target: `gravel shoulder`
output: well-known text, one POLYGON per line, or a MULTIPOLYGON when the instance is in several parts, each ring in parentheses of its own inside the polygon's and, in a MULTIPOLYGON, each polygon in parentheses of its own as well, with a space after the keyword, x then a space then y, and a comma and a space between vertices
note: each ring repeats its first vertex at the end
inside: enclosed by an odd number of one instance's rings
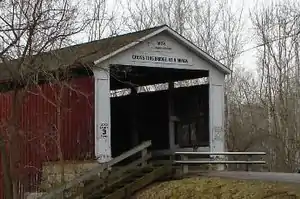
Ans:
POLYGON ((300 184, 273 181, 273 182, 263 180, 243 179, 233 179, 221 177, 216 177, 201 176, 197 177, 191 177, 180 180, 176 180, 154 184, 135 194, 132 198, 139 199, 189 199, 187 198, 195 199, 199 198, 208 199, 241 199, 245 198, 250 199, 255 199, 266 198, 273 199, 277 198, 284 199, 292 198, 296 199, 300 198, 300 184))

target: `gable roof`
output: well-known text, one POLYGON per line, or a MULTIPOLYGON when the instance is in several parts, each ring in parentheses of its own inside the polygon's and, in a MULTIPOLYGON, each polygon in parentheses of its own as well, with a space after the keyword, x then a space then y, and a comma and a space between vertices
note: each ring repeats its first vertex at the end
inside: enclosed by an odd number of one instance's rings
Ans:
POLYGON ((211 64, 225 74, 230 74, 231 70, 220 62, 198 47, 190 41, 166 25, 164 25, 153 31, 143 37, 139 38, 132 42, 119 49, 108 54, 100 58, 93 63, 98 64, 106 60, 111 58, 116 55, 125 51, 137 45, 142 42, 151 38, 161 33, 162 32, 166 32, 178 42, 189 49, 190 50, 198 56, 211 64))
MULTIPOLYGON (((35 63, 37 63, 48 70, 55 70, 60 68, 73 67, 80 65, 93 66, 94 64, 98 64, 136 45, 141 42, 146 40, 164 31, 166 31, 179 42, 184 45, 195 53, 199 56, 212 64, 226 74, 230 73, 229 69, 193 44, 166 25, 162 25, 140 31, 130 33, 122 35, 85 43, 67 47, 43 53, 35 57, 35 63)), ((7 80, 11 79, 11 75, 10 71, 16 70, 16 64, 18 63, 18 59, 9 62, 10 66, 9 71, 6 65, 0 63, 0 81, 7 80)), ((26 68, 25 73, 34 73, 35 68, 26 68)))

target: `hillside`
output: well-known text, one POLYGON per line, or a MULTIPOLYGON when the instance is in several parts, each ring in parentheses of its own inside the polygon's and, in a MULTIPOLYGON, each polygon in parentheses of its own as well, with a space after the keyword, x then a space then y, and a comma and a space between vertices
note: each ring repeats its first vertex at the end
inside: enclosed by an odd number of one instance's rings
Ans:
POLYGON ((190 198, 217 199, 240 199, 244 198, 251 199, 257 199, 264 198, 273 199, 277 198, 284 199, 300 198, 300 192, 299 185, 292 184, 276 183, 265 182, 256 180, 238 180, 215 178, 206 178, 202 177, 200 178, 189 178, 181 180, 177 180, 166 182, 160 183, 147 188, 143 191, 136 194, 135 199, 186 199, 190 198))

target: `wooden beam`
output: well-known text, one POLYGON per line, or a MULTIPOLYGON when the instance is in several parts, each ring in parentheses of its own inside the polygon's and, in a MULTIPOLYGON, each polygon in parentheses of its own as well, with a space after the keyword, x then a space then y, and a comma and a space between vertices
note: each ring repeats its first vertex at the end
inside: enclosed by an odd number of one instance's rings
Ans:
MULTIPOLYGON (((139 165, 151 158, 151 154, 147 154, 146 156, 139 159, 135 161, 130 163, 130 164, 123 167, 118 170, 113 172, 109 175, 107 179, 100 179, 84 187, 83 191, 84 193, 84 197, 89 196, 89 193, 92 189, 101 185, 105 185, 105 187, 111 186, 111 185, 116 183, 120 181, 124 178, 123 174, 133 169, 139 168, 138 165, 139 165), (103 184, 106 183, 108 184, 103 184)), ((76 193, 78 194, 77 195, 71 197, 74 198, 81 194, 76 193)), ((102 189, 100 189, 97 193, 100 191, 104 190, 102 189)))
POLYGON ((137 109, 137 88, 133 87, 131 87, 130 102, 130 110, 131 128, 131 141, 133 147, 139 143, 139 135, 138 126, 137 109))
POLYGON ((175 123, 173 119, 174 115, 174 101, 173 97, 174 87, 174 82, 168 82, 168 107, 169 131, 169 149, 172 150, 175 148, 175 123))
POLYGON ((156 180, 167 174, 169 172, 169 168, 165 166, 164 166, 157 168, 153 171, 150 173, 145 174, 145 175, 140 178, 137 179, 133 182, 123 187, 109 195, 104 198, 105 199, 117 199, 128 198, 136 191, 146 186, 156 180))
POLYGON ((66 190, 78 185, 84 181, 88 180, 99 173, 100 173, 116 164, 133 155, 137 153, 150 146, 151 146, 151 141, 146 141, 140 145, 124 153, 108 162, 102 164, 93 169, 81 176, 65 184, 60 187, 53 190, 49 193, 42 196, 40 199, 50 199, 54 198, 59 194, 63 193, 66 190))

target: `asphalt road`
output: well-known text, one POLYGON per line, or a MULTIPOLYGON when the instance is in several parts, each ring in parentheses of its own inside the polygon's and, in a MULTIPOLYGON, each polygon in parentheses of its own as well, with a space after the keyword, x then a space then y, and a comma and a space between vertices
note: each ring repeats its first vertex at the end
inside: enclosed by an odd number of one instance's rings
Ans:
POLYGON ((264 172, 252 172, 234 171, 213 171, 206 173, 202 173, 201 175, 212 177, 221 177, 237 179, 243 179, 248 180, 246 179, 253 180, 259 180, 280 182, 295 183, 299 183, 300 185, 300 174, 298 173, 284 173, 264 172))

